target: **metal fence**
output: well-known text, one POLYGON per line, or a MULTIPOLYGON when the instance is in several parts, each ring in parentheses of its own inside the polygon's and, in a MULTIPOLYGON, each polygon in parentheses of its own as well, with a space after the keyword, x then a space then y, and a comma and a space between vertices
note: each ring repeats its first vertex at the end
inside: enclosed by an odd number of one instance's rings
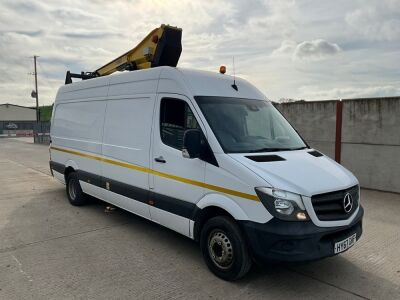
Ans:
POLYGON ((0 131, 7 130, 33 130, 33 127, 36 122, 34 121, 0 121, 0 131))
POLYGON ((34 124, 34 130, 33 128, 34 135, 33 133, 34 139, 34 143, 45 144, 50 144, 50 122, 39 122, 34 124))
POLYGON ((50 122, 46 122, 42 121, 41 122, 31 121, 0 121, 0 137, 34 137, 34 143, 46 144, 50 144, 50 122))
POLYGON ((33 132, 34 124, 37 122, 33 121, 0 121, 0 137, 10 137, 29 136, 33 136, 33 132))

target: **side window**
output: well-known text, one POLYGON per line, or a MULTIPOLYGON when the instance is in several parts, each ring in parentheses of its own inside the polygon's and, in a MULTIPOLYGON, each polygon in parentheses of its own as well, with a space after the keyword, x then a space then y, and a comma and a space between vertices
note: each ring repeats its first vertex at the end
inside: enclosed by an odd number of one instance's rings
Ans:
POLYGON ((176 149, 181 150, 183 145, 183 137, 185 130, 190 129, 200 129, 200 127, 192 112, 190 108, 186 102, 182 100, 170 98, 164 98, 161 100, 160 115, 160 127, 161 139, 163 143, 176 149))

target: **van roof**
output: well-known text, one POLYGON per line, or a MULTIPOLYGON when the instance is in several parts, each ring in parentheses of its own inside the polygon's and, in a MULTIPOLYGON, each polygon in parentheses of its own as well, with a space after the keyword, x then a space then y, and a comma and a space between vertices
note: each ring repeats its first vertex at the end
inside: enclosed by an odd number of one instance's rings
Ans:
POLYGON ((57 101, 66 101, 76 99, 101 97, 136 94, 169 93, 181 94, 189 96, 216 96, 233 97, 255 99, 267 99, 256 87, 243 79, 236 77, 237 92, 232 86, 234 80, 233 76, 213 72, 171 67, 164 66, 130 72, 124 72, 117 74, 85 80, 62 86, 59 90, 57 96, 57 101))

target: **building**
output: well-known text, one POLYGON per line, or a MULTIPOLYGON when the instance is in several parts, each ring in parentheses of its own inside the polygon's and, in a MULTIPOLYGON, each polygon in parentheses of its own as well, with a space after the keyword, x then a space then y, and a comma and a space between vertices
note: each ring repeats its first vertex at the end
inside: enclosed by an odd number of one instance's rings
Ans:
POLYGON ((33 132, 33 128, 36 121, 36 109, 32 108, 16 105, 5 103, 7 104, 0 104, 0 136, 32 136, 33 132))
POLYGON ((5 103, 7 104, 0 104, 0 121, 36 121, 36 109, 32 108, 16 105, 5 103))

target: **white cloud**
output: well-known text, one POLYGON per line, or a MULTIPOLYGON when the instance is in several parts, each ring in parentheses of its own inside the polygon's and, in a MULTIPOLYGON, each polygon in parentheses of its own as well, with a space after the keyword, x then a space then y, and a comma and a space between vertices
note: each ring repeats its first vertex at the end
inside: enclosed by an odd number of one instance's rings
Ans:
POLYGON ((391 41, 396 40, 400 40, 400 5, 398 1, 394 0, 378 1, 372 5, 366 6, 362 8, 356 9, 354 11, 347 13, 345 19, 349 26, 356 32, 363 35, 366 39, 371 40, 382 41, 386 40, 391 41))
POLYGON ((272 51, 271 56, 275 57, 278 56, 292 55, 297 45, 298 44, 294 41, 290 40, 283 40, 280 47, 272 51))
POLYGON ((337 44, 328 42, 324 40, 320 39, 315 39, 317 40, 305 41, 300 43, 290 40, 283 40, 280 47, 272 51, 271 56, 273 57, 286 56, 290 56, 294 60, 319 60, 324 59, 337 54, 342 50, 337 44))
POLYGON ((295 49, 293 53, 293 58, 301 60, 318 60, 322 59, 338 54, 342 49, 335 43, 331 43, 327 41, 320 39, 315 39, 317 40, 305 41, 298 44, 295 49))

